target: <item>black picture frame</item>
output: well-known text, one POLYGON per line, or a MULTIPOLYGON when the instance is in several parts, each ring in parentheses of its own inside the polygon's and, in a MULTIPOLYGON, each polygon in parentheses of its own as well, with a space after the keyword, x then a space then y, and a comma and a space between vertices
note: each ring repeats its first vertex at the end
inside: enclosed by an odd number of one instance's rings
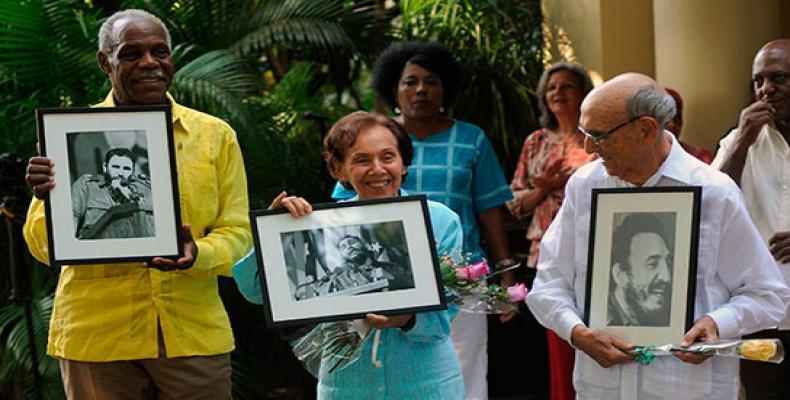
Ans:
POLYGON ((679 186, 675 187, 658 187, 593 189, 584 311, 584 322, 591 328, 603 330, 627 342, 639 345, 679 344, 685 334, 693 325, 702 187, 696 186, 679 186))
POLYGON ((252 210, 250 216, 264 304, 264 313, 267 327, 281 327, 362 318, 368 313, 394 315, 446 309, 446 302, 426 197, 419 195, 349 202, 315 204, 310 215, 295 220, 286 210, 252 210), (360 261, 366 252, 368 261, 360 261), (357 250, 340 250, 357 246, 357 250), (354 266, 356 262, 367 267, 354 266))
POLYGON ((155 257, 177 259, 184 256, 183 237, 171 110, 170 105, 81 108, 42 108, 36 110, 37 136, 41 155, 54 161, 54 177, 56 185, 46 196, 45 206, 48 246, 51 265, 72 265, 148 261, 155 257))

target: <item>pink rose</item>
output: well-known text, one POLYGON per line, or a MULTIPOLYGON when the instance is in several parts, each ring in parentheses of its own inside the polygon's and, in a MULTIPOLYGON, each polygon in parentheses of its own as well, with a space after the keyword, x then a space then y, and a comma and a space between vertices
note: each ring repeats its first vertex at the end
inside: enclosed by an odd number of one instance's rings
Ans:
POLYGON ((470 267, 470 281, 477 281, 483 278, 489 274, 490 270, 486 262, 487 261, 480 261, 470 267))
POLYGON ((514 285, 507 288, 507 292, 508 296, 511 301, 516 302, 524 301, 528 292, 525 283, 520 283, 514 285))
POLYGON ((456 276, 459 280, 467 281, 471 281, 471 268, 469 267, 462 267, 455 270, 456 276))

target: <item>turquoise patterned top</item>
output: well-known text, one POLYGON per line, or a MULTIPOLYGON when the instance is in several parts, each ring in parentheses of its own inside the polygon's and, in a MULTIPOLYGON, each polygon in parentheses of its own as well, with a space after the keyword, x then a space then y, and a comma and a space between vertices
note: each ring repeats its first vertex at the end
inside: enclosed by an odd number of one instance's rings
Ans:
MULTIPOLYGON (((339 371, 327 375, 319 381, 317 390, 319 399, 416 399, 459 400, 464 398, 464 387, 461 372, 450 337, 451 320, 457 312, 457 308, 451 305, 447 311, 424 312, 415 314, 415 324, 408 332, 397 328, 381 330, 377 359, 383 363, 381 369, 372 364, 372 353, 374 330, 369 333, 358 361, 339 371)), ((429 212, 438 254, 451 254, 461 250, 463 241, 460 221, 457 215, 446 206, 432 201, 428 201, 429 212)), ((240 291, 252 303, 263 304, 263 299, 257 273, 257 262, 253 251, 233 266, 233 274, 240 291)))
MULTIPOLYGON (((485 256, 480 244, 480 234, 476 214, 501 205, 514 198, 507 183, 492 146, 482 129, 475 125, 456 120, 450 128, 421 140, 410 133, 415 152, 413 160, 402 188, 412 193, 426 195, 431 200, 445 204, 459 215, 463 229, 464 253, 472 253, 472 261, 476 262, 485 256)), ((333 199, 345 199, 355 195, 354 191, 346 190, 338 182, 332 195, 333 199)))

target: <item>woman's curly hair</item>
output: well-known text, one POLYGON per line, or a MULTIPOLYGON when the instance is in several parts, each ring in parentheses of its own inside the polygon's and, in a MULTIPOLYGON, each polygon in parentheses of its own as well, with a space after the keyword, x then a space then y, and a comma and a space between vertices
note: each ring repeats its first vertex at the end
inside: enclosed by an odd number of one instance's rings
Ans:
POLYGON ((442 82, 444 94, 443 105, 448 108, 455 99, 458 92, 460 74, 459 67, 446 47, 437 42, 413 41, 411 42, 394 42, 383 51, 377 60, 373 70, 372 86, 377 96, 391 108, 397 107, 396 86, 407 63, 416 64, 438 75, 442 82))

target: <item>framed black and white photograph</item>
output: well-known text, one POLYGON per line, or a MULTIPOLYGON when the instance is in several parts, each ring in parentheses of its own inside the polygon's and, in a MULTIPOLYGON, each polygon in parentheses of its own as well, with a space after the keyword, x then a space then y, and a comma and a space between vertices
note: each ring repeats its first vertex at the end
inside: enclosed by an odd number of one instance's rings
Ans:
POLYGON ((271 211, 253 211, 251 220, 264 297, 266 320, 270 327, 365 317, 365 313, 400 314, 442 309, 446 308, 433 237, 428 217, 427 204, 424 196, 410 196, 378 200, 314 205, 312 214, 296 219, 283 209, 271 211))
POLYGON ((627 342, 642 345, 679 344, 685 333, 693 324, 699 229, 701 187, 652 187, 620 189, 593 189, 584 321, 589 327, 606 331, 627 342))
POLYGON ((51 264, 80 264, 133 261, 146 261, 158 256, 174 258, 183 256, 182 238, 179 202, 170 108, 166 106, 141 107, 37 109, 38 137, 41 154, 54 162, 55 188, 50 191, 46 203, 46 212, 51 264))

